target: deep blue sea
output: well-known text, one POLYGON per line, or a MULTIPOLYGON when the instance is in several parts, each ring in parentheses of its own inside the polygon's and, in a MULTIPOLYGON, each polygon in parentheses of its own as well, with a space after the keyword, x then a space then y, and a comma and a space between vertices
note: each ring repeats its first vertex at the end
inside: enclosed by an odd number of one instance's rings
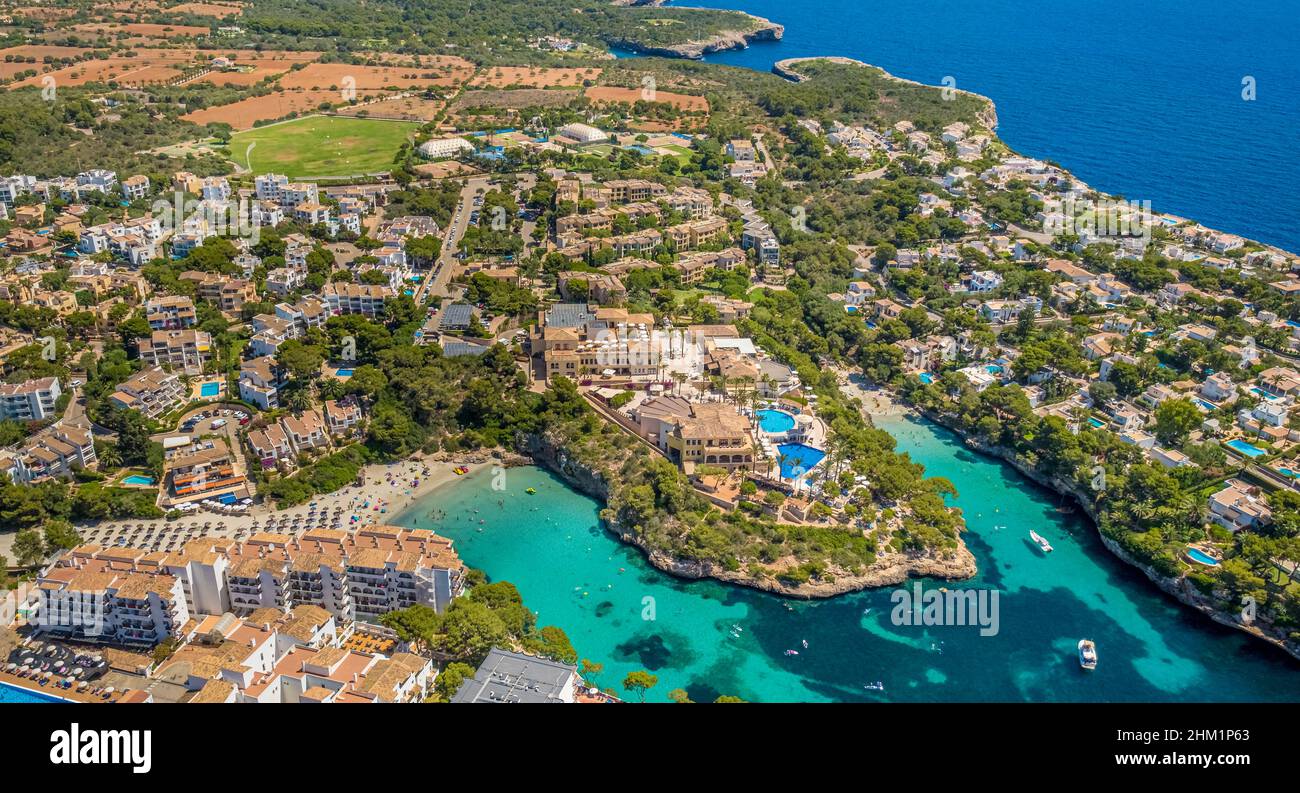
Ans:
POLYGON ((743 10, 785 25, 784 40, 711 56, 706 61, 767 70, 779 59, 815 55, 849 56, 879 66, 896 75, 934 85, 951 76, 959 88, 987 95, 997 104, 1001 138, 1023 154, 1056 161, 1099 190, 1153 203, 1153 209, 1195 219, 1209 226, 1300 252, 1300 0, 1261 0, 1245 3, 1199 0, 1165 3, 1100 0, 1084 4, 1047 0, 801 0, 690 0, 679 4, 743 10), (1254 78, 1255 101, 1243 101, 1243 79, 1254 78))

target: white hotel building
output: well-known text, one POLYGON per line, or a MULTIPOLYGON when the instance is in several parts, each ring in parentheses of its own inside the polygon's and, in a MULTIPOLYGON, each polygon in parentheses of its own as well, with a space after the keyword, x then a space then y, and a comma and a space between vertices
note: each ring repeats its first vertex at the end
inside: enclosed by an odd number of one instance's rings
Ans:
POLYGON ((432 533, 387 526, 372 526, 353 533, 339 530, 315 530, 296 535, 258 533, 240 544, 221 539, 193 540, 176 552, 82 545, 66 553, 38 577, 32 622, 39 630, 120 644, 154 644, 176 634, 192 615, 249 614, 264 607, 284 610, 313 605, 344 621, 377 619, 382 614, 420 603, 441 612, 463 591, 465 570, 448 539, 432 533), (85 627, 60 615, 84 613, 102 615, 102 625, 85 627))

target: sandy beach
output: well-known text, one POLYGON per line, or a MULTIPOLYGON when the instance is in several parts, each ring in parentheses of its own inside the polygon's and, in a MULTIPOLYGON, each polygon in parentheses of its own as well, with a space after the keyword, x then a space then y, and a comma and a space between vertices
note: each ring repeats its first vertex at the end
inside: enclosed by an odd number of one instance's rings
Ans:
MULTIPOLYGON (((413 458, 390 464, 371 464, 364 468, 364 486, 351 485, 333 493, 316 496, 311 502, 279 511, 267 503, 253 505, 246 514, 227 515, 201 510, 177 519, 103 521, 76 525, 84 542, 104 546, 117 544, 124 537, 126 546, 166 551, 179 549, 187 541, 207 537, 247 538, 258 531, 293 533, 308 529, 355 529, 363 526, 388 523, 414 502, 463 477, 453 470, 462 465, 472 472, 510 463, 482 454, 449 459, 413 458)), ((13 542, 14 532, 0 534, 0 553, 13 542)))
POLYGON ((862 375, 841 369, 835 369, 842 391, 849 396, 860 400, 864 411, 870 415, 901 415, 911 412, 911 408, 897 400, 888 388, 867 384, 862 375))

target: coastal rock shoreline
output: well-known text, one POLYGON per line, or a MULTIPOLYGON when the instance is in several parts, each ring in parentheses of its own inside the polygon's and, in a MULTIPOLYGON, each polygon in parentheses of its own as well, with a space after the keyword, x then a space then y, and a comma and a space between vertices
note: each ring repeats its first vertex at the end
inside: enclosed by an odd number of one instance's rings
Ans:
MULTIPOLYGON (((811 78, 797 70, 797 66, 801 63, 823 61, 844 65, 852 65, 880 71, 887 79, 901 83, 936 90, 942 90, 941 86, 930 85, 894 75, 883 68, 860 60, 841 56, 806 56, 779 60, 773 66, 771 72, 792 82, 803 82, 811 78)), ((996 130, 998 123, 996 105, 991 98, 977 93, 960 89, 952 89, 957 92, 976 98, 986 103, 986 109, 979 114, 979 120, 991 131, 996 130)))
POLYGON ((1121 561, 1139 570, 1162 591, 1179 602, 1200 612, 1221 625, 1238 630, 1277 647, 1300 661, 1300 644, 1274 632, 1267 631, 1255 625, 1248 625, 1224 611, 1191 584, 1185 577, 1173 578, 1162 575, 1152 567, 1136 559, 1114 540, 1101 532, 1095 502, 1076 487, 1056 477, 1042 473, 1008 449, 983 443, 967 435, 955 427, 949 417, 929 411, 913 411, 917 414, 953 432, 961 438, 965 446, 973 451, 1005 462, 1027 478, 1046 489, 1071 497, 1083 513, 1088 517, 1103 545, 1121 561))
MULTIPOLYGON (((913 578, 925 577, 952 581, 972 578, 977 572, 976 559, 959 535, 957 548, 950 558, 892 553, 879 555, 876 562, 866 574, 857 576, 839 576, 832 582, 790 585, 769 579, 756 579, 742 572, 722 569, 711 563, 677 557, 659 550, 648 548, 638 536, 601 515, 605 528, 626 543, 641 550, 650 564, 660 571, 681 579, 696 580, 707 578, 791 598, 810 600, 827 598, 868 589, 896 585, 913 578)), ((609 494, 608 484, 599 473, 574 460, 548 438, 528 435, 521 444, 521 453, 527 460, 550 470, 579 492, 607 504, 609 494)))
MULTIPOLYGON (((654 45, 642 43, 630 38, 613 37, 606 40, 609 45, 641 54, 698 60, 711 53, 747 48, 751 42, 778 41, 784 36, 784 26, 763 18, 745 14, 758 25, 750 31, 722 31, 710 38, 673 45, 654 45)), ((649 5, 644 2, 635 5, 649 5)))

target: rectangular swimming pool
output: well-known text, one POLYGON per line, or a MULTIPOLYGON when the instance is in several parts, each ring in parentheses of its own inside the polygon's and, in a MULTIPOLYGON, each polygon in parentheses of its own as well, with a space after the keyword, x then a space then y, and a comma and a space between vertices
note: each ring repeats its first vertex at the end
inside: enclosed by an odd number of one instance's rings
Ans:
POLYGON ((221 389, 221 384, 216 381, 201 383, 200 390, 200 395, 206 398, 219 396, 221 389))
POLYGON ((6 683, 0 681, 0 703, 67 703, 66 699, 33 691, 6 683))
POLYGON ((124 478, 122 481, 125 484, 133 485, 150 486, 154 485, 154 479, 148 476, 136 475, 131 475, 124 478))
POLYGON ((1268 454, 1266 450, 1253 445, 1240 439, 1234 439, 1225 443, 1228 447, 1240 453, 1253 458, 1268 454))

